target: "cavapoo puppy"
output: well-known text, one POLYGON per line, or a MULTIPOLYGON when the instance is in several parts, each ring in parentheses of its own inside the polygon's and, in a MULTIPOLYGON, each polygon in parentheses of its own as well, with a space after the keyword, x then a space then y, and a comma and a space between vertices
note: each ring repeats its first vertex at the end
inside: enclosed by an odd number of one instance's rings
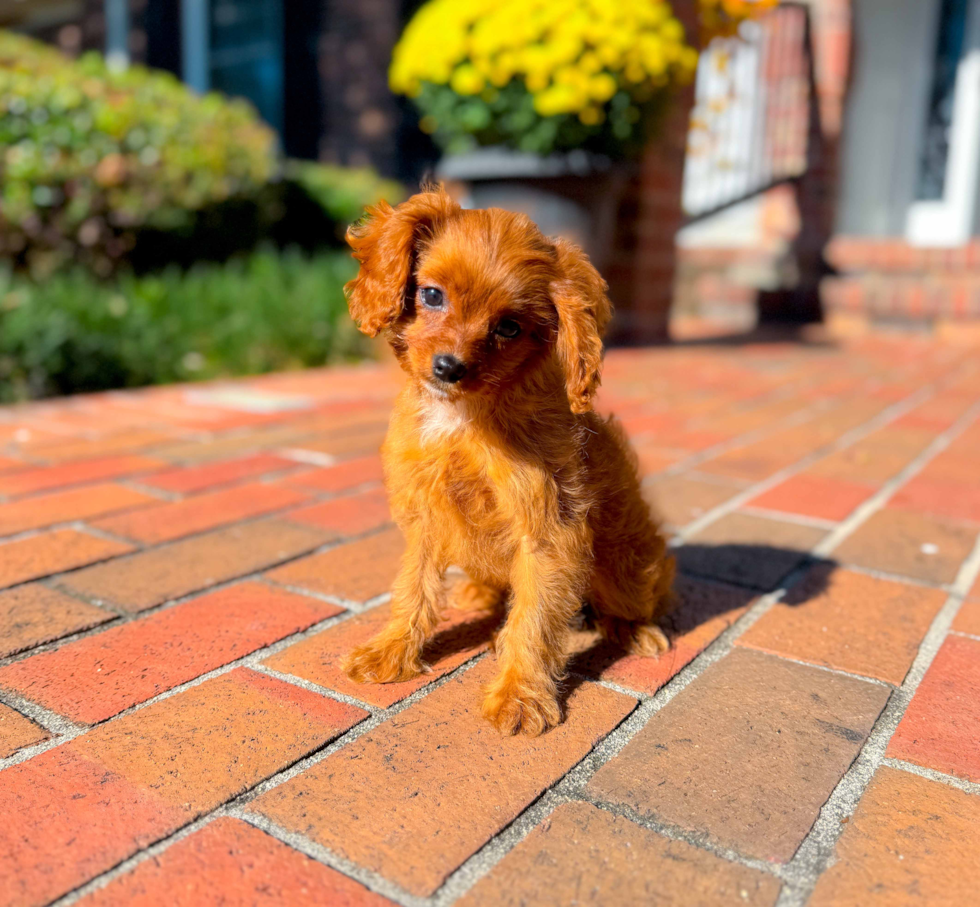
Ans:
POLYGON ((601 633, 635 654, 658 655, 669 647, 657 621, 668 605, 674 565, 640 492, 635 460, 620 425, 591 410, 601 372, 602 334, 612 314, 605 283, 582 251, 563 239, 547 239, 526 216, 496 209, 464 210, 440 189, 431 189, 394 208, 382 202, 347 237, 361 270, 347 288, 351 315, 365 334, 384 332, 409 380, 398 397, 382 453, 391 509, 408 545, 392 594, 392 618, 383 631, 348 655, 343 667, 355 682, 405 681, 426 670, 421 650, 439 621, 445 571, 451 564, 465 570, 470 581, 458 590, 456 605, 473 610, 507 606, 507 619, 494 643, 500 673, 484 692, 483 716, 504 733, 540 734, 560 722, 559 683, 565 670, 568 629, 586 602, 601 633))

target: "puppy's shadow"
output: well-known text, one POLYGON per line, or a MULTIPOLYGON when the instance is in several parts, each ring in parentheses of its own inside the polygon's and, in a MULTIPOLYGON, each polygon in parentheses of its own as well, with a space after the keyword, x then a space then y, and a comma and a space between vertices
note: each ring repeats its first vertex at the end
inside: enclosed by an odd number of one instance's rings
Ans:
MULTIPOLYGON (((838 567, 833 561, 813 561, 806 552, 766 545, 723 544, 719 545, 694 544, 675 550, 679 571, 674 586, 674 607, 661 623, 672 644, 672 649, 662 659, 677 658, 677 642, 684 643, 690 634, 699 649, 707 645, 761 596, 773 590, 797 567, 808 562, 810 566, 803 579, 795 584, 780 601, 784 604, 796 607, 819 596, 828 586, 830 574, 838 567), (707 631, 699 636, 695 631, 702 627, 707 631)), ((574 691, 586 681, 598 678, 608 669, 624 659, 634 659, 619 646, 607 641, 589 626, 586 608, 581 626, 573 632, 566 678, 561 689, 563 711, 574 691)), ((505 620, 505 610, 501 608, 494 612, 474 612, 436 632, 423 649, 423 659, 435 667, 465 653, 475 654, 482 646, 489 644, 505 620)))
MULTIPOLYGON (((692 545, 676 550, 679 571, 674 586, 674 607, 661 623, 673 648, 661 658, 673 667, 669 669, 675 674, 691 656, 691 648, 703 649, 731 624, 759 597, 775 589, 797 567, 806 563, 811 564, 801 581, 794 584, 780 601, 789 606, 799 606, 817 597, 828 587, 830 575, 838 566, 832 561, 812 561, 806 553, 772 546, 725 544, 721 545, 692 545), (763 580, 766 586, 733 583, 733 577, 763 580), (682 645, 688 651, 679 652, 682 645)), ((565 701, 584 680, 596 679, 614 665, 626 659, 636 659, 594 632, 581 631, 573 636, 573 653, 568 666, 569 676, 564 688, 565 701)))
POLYGON ((470 613, 460 622, 450 624, 439 629, 426 643, 423 649, 422 658, 425 663, 435 666, 460 654, 470 652, 474 653, 483 646, 491 642, 495 634, 502 625, 505 617, 503 608, 493 612, 475 611, 470 613))

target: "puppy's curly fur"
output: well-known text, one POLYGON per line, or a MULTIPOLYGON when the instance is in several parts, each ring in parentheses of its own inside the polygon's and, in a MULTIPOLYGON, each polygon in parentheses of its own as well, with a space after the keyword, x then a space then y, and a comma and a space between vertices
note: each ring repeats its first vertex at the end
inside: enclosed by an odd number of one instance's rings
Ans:
POLYGON ((501 210, 464 210, 439 188, 419 193, 395 208, 381 202, 347 236, 361 271, 347 287, 350 311, 363 333, 384 332, 409 380, 399 396, 382 453, 392 512, 408 543, 393 593, 391 621, 379 635, 353 651, 343 665, 350 677, 360 682, 401 682, 425 670, 421 649, 439 621, 445 571, 450 564, 463 568, 471 579, 455 598, 487 611, 506 601, 509 615, 495 642, 500 673, 486 690, 483 715, 504 733, 540 734, 562 720, 557 689, 565 668, 568 627, 587 600, 602 633, 630 651, 651 656, 667 650, 668 642, 657 622, 668 606, 674 564, 640 493, 635 460, 619 424, 591 410, 601 373, 602 334, 612 314, 605 283, 583 252, 567 241, 546 239, 527 217, 501 210), (433 359, 448 355, 457 366, 449 381, 437 377, 433 359))

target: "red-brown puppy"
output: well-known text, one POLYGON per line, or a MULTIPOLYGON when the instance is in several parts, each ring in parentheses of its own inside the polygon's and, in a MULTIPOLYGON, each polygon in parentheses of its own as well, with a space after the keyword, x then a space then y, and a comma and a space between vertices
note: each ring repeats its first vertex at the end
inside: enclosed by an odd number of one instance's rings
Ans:
POLYGON ((604 634, 636 653, 657 655, 669 646, 656 622, 667 607, 674 564, 641 496, 635 461, 619 425, 592 412, 591 403, 600 380, 603 331, 612 314, 604 281, 577 246, 544 237, 528 217, 500 210, 463 210, 441 189, 420 193, 394 209, 383 202, 347 234, 361 272, 347 287, 350 311, 362 331, 373 336, 384 330, 409 380, 398 398, 382 453, 392 512, 407 541, 407 551, 393 589, 392 620, 380 634, 351 653, 343 667, 354 681, 382 683, 410 679, 425 670, 421 649, 439 621, 446 567, 459 565, 471 579, 461 597, 473 607, 491 608, 506 600, 510 612, 495 644, 500 673, 486 691, 483 715, 504 733, 540 734, 561 721, 557 689, 567 660, 566 643, 570 622, 587 600, 604 634))

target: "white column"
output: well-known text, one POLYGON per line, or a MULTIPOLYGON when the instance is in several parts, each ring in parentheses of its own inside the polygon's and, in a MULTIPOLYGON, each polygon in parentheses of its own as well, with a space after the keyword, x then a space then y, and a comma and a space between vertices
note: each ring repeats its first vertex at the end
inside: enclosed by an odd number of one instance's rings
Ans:
POLYGON ((128 41, 130 28, 129 0, 105 0, 104 10, 106 27, 105 55, 108 66, 113 69, 121 70, 128 67, 130 60, 128 41))
POLYGON ((182 75, 183 81, 190 87, 200 93, 208 91, 210 87, 209 51, 210 47, 210 12, 208 0, 181 0, 181 25, 182 75))

